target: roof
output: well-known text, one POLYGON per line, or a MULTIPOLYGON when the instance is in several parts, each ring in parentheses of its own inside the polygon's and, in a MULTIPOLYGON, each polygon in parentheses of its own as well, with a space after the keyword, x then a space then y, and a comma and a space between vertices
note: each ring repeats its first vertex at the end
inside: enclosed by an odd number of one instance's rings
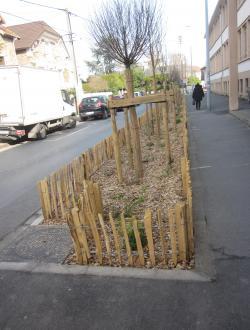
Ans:
POLYGON ((42 33, 47 32, 59 38, 61 38, 60 34, 59 34, 52 28, 49 25, 43 21, 35 21, 37 22, 32 22, 23 24, 10 26, 10 29, 20 36, 20 40, 16 40, 15 42, 15 46, 16 50, 26 49, 31 47, 36 40, 40 37, 42 33))
POLYGON ((15 32, 8 28, 2 25, 0 25, 0 34, 2 34, 4 36, 10 37, 14 39, 15 38, 20 39, 20 38, 15 32))

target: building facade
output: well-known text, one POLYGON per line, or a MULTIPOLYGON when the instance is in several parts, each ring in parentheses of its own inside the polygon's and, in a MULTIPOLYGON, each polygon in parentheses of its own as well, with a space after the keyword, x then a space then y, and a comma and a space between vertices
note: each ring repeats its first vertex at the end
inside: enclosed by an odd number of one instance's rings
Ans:
MULTIPOLYGON (((237 96, 246 98, 248 90, 250 87, 250 0, 219 0, 210 22, 209 29, 210 67, 211 90, 216 93, 232 96, 232 98, 236 91, 237 96)), ((235 104, 231 107, 235 108, 237 105, 235 104)))
POLYGON ((60 34, 59 34, 43 21, 34 22, 10 26, 9 28, 21 37, 20 39, 15 41, 15 49, 17 56, 18 65, 30 66, 34 67, 60 71, 62 79, 62 84, 64 88, 71 88, 74 84, 74 78, 71 59, 68 51, 60 34))
POLYGON ((17 65, 17 62, 18 63, 14 44, 15 40, 19 39, 19 36, 13 31, 5 26, 5 22, 3 18, 0 15, 0 65, 17 65))

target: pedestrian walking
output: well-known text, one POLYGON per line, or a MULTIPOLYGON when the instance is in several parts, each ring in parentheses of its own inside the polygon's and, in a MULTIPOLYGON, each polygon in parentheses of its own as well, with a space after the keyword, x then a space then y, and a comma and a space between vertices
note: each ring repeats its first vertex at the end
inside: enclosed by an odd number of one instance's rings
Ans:
POLYGON ((194 90, 193 91, 192 98, 193 96, 193 104, 196 105, 196 110, 200 110, 201 101, 204 96, 204 92, 202 87, 198 82, 195 86, 194 90))

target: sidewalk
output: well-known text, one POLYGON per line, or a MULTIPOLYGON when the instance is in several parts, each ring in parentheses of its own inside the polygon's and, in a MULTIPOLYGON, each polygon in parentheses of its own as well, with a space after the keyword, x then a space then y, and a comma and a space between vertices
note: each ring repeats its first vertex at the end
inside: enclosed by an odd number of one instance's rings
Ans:
POLYGON ((250 228, 249 224, 250 214, 249 198, 250 194, 250 130, 248 126, 228 113, 226 99, 213 95, 213 111, 209 113, 205 110, 205 101, 201 111, 195 111, 189 101, 190 151, 193 184, 196 242, 196 266, 212 278, 208 281, 197 281, 128 278, 64 274, 49 272, 34 272, 31 268, 26 272, 5 269, 0 261, 0 329, 7 329, 156 329, 250 329, 249 307, 250 303, 250 228))

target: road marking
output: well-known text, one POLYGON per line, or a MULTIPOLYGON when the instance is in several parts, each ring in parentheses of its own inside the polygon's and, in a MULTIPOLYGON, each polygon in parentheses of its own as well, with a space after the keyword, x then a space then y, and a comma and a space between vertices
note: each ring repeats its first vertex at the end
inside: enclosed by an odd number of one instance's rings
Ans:
POLYGON ((10 145, 5 148, 1 149, 0 148, 0 153, 11 149, 19 147, 29 142, 30 141, 26 141, 22 142, 16 145, 10 145))
POLYGON ((54 141, 52 142, 58 141, 62 139, 66 138, 82 131, 83 130, 87 129, 89 127, 87 126, 88 127, 84 127, 76 131, 66 135, 64 135, 58 138, 54 139, 48 139, 43 141, 45 142, 49 141, 47 142, 54 141))
POLYGON ((231 166, 234 168, 243 167, 250 166, 250 163, 243 163, 245 164, 233 165, 231 166))
POLYGON ((202 169, 212 168, 212 166, 203 166, 199 167, 191 168, 191 170, 195 170, 202 169))

